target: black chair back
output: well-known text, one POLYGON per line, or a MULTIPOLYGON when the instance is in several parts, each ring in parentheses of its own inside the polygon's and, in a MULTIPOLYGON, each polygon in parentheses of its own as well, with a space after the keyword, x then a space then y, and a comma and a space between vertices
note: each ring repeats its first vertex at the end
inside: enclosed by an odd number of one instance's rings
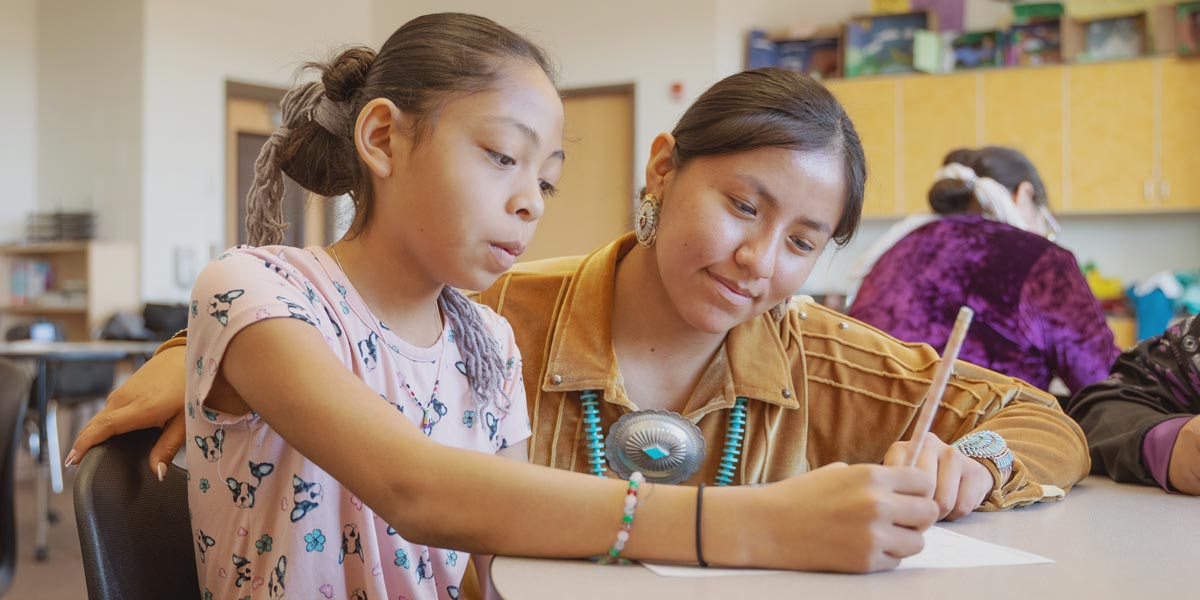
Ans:
POLYGON ((31 373, 10 361, 0 359, 0 596, 4 595, 10 587, 15 570, 17 553, 17 538, 16 534, 14 464, 23 424, 25 410, 31 390, 32 378, 31 373))
POLYGON ((74 501, 89 599, 94 600, 132 600, 170 598, 197 598, 200 594, 187 502, 187 471, 170 464, 164 482, 159 482, 148 466, 148 453, 161 432, 156 428, 117 436, 89 451, 79 466, 74 485, 74 501))

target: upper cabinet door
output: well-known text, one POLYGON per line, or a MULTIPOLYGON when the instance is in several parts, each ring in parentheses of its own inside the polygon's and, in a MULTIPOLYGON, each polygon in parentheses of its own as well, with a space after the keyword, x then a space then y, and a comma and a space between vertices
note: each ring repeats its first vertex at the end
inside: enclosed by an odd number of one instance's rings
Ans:
POLYGON ((1162 61, 1162 165, 1157 197, 1162 208, 1172 210, 1192 210, 1200 208, 1200 60, 1167 59, 1162 61))
POLYGON ((1091 213, 1148 211, 1154 209, 1156 190, 1154 155, 1154 63, 1148 59, 1136 61, 1075 65, 1068 70, 1068 144, 1066 152, 1069 173, 1066 211, 1091 213))
POLYGON ((928 191, 933 183, 934 174, 941 165, 944 157, 951 149, 978 146, 977 91, 979 74, 975 73, 960 73, 949 75, 927 76, 916 75, 903 78, 901 82, 902 127, 901 136, 904 151, 901 157, 901 182, 902 204, 905 214, 929 212, 928 191))
POLYGON ((987 70, 981 73, 980 103, 983 123, 981 145, 996 145, 1012 147, 1024 153, 1034 165, 1043 181, 1051 207, 1057 213, 1064 208, 1063 178, 1064 162, 1063 156, 1064 124, 1063 89, 1066 81, 1064 69, 1058 65, 1037 68, 987 70))
POLYGON ((898 83, 892 78, 867 78, 869 79, 831 80, 826 84, 844 106, 853 123, 862 143, 868 166, 868 176, 863 211, 865 217, 893 217, 901 212, 897 200, 896 162, 897 158, 897 112, 896 108, 898 83))

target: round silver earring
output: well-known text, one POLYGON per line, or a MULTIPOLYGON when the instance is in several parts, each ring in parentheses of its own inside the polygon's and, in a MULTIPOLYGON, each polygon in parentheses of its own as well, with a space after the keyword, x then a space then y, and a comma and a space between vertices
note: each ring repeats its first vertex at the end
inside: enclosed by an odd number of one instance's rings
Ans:
POLYGON ((660 212, 661 202, 657 197, 647 192, 641 198, 635 219, 635 232, 639 244, 644 247, 650 247, 655 243, 660 212))

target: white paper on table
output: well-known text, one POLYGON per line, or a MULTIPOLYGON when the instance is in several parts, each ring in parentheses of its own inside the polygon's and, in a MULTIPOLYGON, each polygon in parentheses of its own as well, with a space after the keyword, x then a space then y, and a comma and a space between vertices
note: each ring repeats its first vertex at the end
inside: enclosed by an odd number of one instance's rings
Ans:
MULTIPOLYGON (((896 570, 944 568, 958 568, 988 566, 1004 566, 1053 563, 1051 559, 1020 550, 980 540, 939 527, 932 527, 924 532, 925 546, 921 553, 903 560, 896 570)), ((670 577, 714 577, 736 575, 742 576, 784 573, 789 571, 753 569, 721 569, 642 563, 647 568, 661 576, 670 577)))

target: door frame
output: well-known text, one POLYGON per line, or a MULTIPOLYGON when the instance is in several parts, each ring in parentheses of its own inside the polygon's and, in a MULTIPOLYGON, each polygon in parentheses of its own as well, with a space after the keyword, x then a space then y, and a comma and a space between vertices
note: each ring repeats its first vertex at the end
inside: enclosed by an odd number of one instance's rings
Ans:
MULTIPOLYGON (((258 84, 226 80, 224 109, 225 113, 225 220, 224 224, 225 248, 238 244, 238 180, 237 175, 238 163, 237 148, 239 133, 269 136, 273 134, 277 126, 264 127, 261 122, 241 119, 231 108, 231 104, 239 101, 264 102, 277 109, 287 90, 258 84)), ((304 229, 299 239, 304 241, 303 245, 322 244, 327 242, 325 228, 326 219, 325 198, 305 192, 304 229)))
MULTIPOLYGON (((568 99, 599 95, 620 94, 625 94, 629 96, 631 103, 631 120, 629 124, 630 134, 630 145, 628 149, 630 160, 630 181, 634 183, 635 188, 638 180, 638 167, 636 153, 636 146, 638 142, 636 135, 637 107, 637 88, 636 83, 629 83, 579 87, 560 90, 560 96, 564 102, 568 99)), ((635 197, 630 199, 630 209, 627 213, 628 217, 627 228, 633 230, 633 217, 636 211, 638 199, 635 197)))

